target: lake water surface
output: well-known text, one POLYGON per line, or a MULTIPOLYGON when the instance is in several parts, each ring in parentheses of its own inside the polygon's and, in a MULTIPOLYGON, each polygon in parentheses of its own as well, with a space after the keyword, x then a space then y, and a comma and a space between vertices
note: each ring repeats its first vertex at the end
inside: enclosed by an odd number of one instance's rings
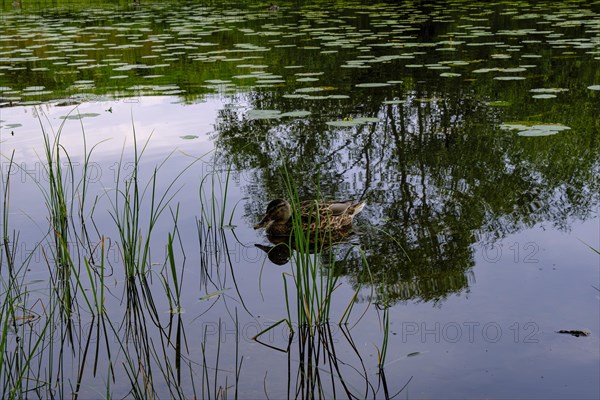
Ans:
POLYGON ((25 2, 3 5, 0 21, 0 145, 2 173, 2 254, 0 258, 0 393, 3 398, 316 398, 391 398, 477 399, 482 398, 600 398, 600 328, 600 2, 286 2, 274 7, 253 2, 144 2, 140 5, 71 3, 66 8, 25 2), (313 324, 307 328, 297 317, 312 305, 296 297, 303 252, 274 249, 262 230, 253 230, 272 198, 288 198, 290 181, 301 199, 350 199, 367 201, 366 209, 354 219, 354 233, 308 258, 318 267, 309 284, 318 293, 323 279, 336 280, 326 299, 328 314, 308 312, 313 324))

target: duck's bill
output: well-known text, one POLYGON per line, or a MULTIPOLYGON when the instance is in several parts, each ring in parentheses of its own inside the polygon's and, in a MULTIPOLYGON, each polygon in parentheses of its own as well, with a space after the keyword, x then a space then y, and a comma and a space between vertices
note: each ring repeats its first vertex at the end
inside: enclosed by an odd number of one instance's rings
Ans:
POLYGON ((257 229, 265 227, 268 224, 269 220, 266 215, 261 221, 254 225, 254 229, 257 229))

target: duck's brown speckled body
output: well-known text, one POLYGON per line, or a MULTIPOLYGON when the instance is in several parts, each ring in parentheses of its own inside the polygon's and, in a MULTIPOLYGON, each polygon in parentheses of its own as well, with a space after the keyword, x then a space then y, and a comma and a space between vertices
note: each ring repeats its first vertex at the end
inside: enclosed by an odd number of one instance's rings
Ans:
MULTIPOLYGON (((361 212, 365 205, 365 202, 342 201, 336 201, 320 202, 315 200, 300 202, 298 209, 300 220, 302 223, 302 230, 308 233, 323 233, 327 232, 335 234, 336 231, 346 231, 351 227, 354 216, 361 212)), ((264 218, 254 226, 254 229, 262 228, 266 228, 266 233, 271 236, 289 236, 292 231, 292 212, 290 204, 285 200, 281 199, 277 199, 269 202, 264 218)))

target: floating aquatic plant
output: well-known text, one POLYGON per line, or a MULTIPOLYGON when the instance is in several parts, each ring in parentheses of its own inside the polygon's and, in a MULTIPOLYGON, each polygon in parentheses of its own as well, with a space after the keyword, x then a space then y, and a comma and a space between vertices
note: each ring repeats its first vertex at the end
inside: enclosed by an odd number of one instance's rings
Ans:
POLYGON ((499 126, 500 129, 507 130, 517 130, 517 135, 522 136, 532 137, 541 136, 547 136, 554 135, 562 131, 568 130, 572 129, 570 127, 558 124, 538 124, 516 123, 504 123, 499 126))

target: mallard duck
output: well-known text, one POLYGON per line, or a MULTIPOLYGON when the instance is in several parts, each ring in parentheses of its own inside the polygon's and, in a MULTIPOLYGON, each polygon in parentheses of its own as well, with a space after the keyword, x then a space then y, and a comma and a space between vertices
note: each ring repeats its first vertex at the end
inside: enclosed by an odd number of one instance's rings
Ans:
MULTIPOLYGON (((361 212, 366 202, 340 201, 318 202, 313 200, 301 202, 298 210, 302 223, 304 232, 315 233, 317 232, 322 233, 326 232, 335 233, 341 231, 348 231, 351 227, 354 216, 361 212)), ((271 236, 289 236, 292 230, 292 213, 290 203, 283 199, 275 199, 268 204, 265 216, 261 221, 254 226, 254 229, 266 228, 266 233, 271 236)))

